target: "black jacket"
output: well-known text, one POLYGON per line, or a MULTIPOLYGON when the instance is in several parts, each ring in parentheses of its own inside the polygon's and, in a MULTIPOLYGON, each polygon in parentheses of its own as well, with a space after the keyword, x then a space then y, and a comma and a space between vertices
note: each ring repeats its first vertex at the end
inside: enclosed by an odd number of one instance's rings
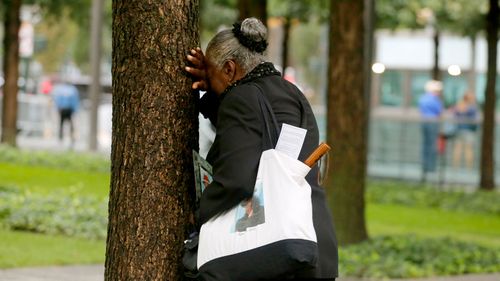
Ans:
MULTIPOLYGON (((206 159, 213 165, 213 181, 202 194, 200 206, 200 222, 204 223, 214 216, 232 208, 244 200, 252 197, 260 158, 263 148, 264 117, 259 104, 259 95, 264 94, 270 103, 279 124, 285 123, 296 126, 300 126, 301 120, 301 103, 307 120, 307 134, 303 147, 299 156, 299 160, 304 161, 319 144, 319 134, 317 124, 311 108, 306 98, 294 85, 283 79, 270 63, 263 63, 252 71, 235 86, 218 97, 212 93, 207 93, 200 101, 200 110, 203 115, 211 120, 216 127, 216 137, 206 159)), ((312 189, 313 219, 318 241, 319 255, 319 262, 315 270, 300 273, 297 277, 304 278, 333 278, 338 276, 338 261, 337 244, 331 215, 326 203, 325 191, 317 182, 318 170, 317 166, 310 171, 306 178, 312 189)))

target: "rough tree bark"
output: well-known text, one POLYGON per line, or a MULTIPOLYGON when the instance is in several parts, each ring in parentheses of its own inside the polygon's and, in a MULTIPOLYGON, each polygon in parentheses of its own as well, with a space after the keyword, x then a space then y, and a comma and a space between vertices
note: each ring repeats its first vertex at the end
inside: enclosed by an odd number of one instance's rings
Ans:
POLYGON ((495 187, 495 177, 494 173, 495 169, 494 156, 495 116, 496 95, 495 91, 497 70, 496 60, 497 61, 498 24, 499 18, 499 9, 498 0, 490 0, 490 6, 487 18, 486 26, 488 51, 487 74, 487 78, 485 95, 484 112, 482 135, 481 154, 481 169, 480 188, 484 190, 493 190, 495 187))
POLYGON ((192 81, 183 70, 188 49, 199 45, 198 18, 198 1, 173 0, 165 1, 113 0, 113 55, 112 59, 113 89, 113 127, 111 161, 111 186, 109 206, 109 220, 105 268, 105 280, 180 280, 182 275, 181 256, 190 214, 190 198, 188 190, 194 187, 191 150, 198 147, 196 96, 190 91, 192 81))
POLYGON ((332 160, 329 168, 326 186, 330 194, 331 204, 339 242, 343 245, 362 241, 368 238, 365 223, 365 211, 364 193, 367 157, 367 123, 368 105, 364 95, 364 76, 363 72, 364 54, 364 33, 363 28, 364 0, 331 0, 329 55, 327 111, 327 142, 332 145, 332 160))
POLYGON ((17 102, 18 86, 17 82, 19 75, 19 37, 18 37, 20 26, 20 14, 21 0, 4 0, 4 28, 5 32, 4 39, 4 60, 3 69, 5 82, 3 88, 2 123, 1 142, 12 146, 16 146, 17 125, 17 112, 18 106, 17 102))

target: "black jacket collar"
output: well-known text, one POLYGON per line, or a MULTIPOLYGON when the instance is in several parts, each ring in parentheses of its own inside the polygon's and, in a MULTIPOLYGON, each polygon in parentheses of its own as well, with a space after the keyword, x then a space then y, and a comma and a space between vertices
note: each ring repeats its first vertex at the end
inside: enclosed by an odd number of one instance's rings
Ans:
POLYGON ((229 92, 235 87, 239 85, 247 83, 263 77, 276 75, 281 76, 281 74, 274 66, 271 62, 263 62, 258 65, 255 68, 245 75, 242 79, 238 80, 226 88, 222 94, 220 96, 221 101, 226 95, 229 92))

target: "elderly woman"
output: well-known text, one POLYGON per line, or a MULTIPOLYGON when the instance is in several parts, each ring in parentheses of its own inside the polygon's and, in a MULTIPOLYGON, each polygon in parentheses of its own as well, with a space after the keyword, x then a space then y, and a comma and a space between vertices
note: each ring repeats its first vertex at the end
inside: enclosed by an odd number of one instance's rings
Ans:
MULTIPOLYGON (((236 206, 242 201, 252 198, 260 158, 263 151, 264 120, 259 101, 259 95, 264 95, 270 103, 279 124, 285 123, 299 127, 302 120, 307 120, 306 126, 307 134, 298 160, 304 161, 319 144, 318 128, 311 107, 302 92, 292 84, 283 79, 272 63, 266 62, 263 53, 267 46, 266 38, 267 30, 261 22, 254 18, 247 18, 240 24, 235 24, 233 29, 224 30, 218 33, 208 44, 205 57, 199 48, 192 50, 187 58, 190 64, 185 70, 195 77, 193 89, 208 91, 200 100, 200 112, 216 126, 216 137, 207 157, 208 162, 213 165, 214 179, 202 194, 200 206, 200 224, 205 223, 213 217, 236 206)), ((325 191, 318 184, 318 168, 314 167, 306 178, 312 189, 313 220, 318 242, 319 258, 317 265, 314 269, 301 270, 293 274, 292 278, 301 279, 316 279, 334 280, 337 275, 338 262, 337 245, 331 216, 326 204, 325 191)))

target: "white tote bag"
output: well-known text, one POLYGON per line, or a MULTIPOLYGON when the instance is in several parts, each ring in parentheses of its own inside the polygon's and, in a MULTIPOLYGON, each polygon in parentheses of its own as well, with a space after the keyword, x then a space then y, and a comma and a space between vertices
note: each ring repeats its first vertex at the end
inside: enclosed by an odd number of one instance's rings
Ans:
POLYGON ((315 266, 317 259, 317 242, 313 222, 311 195, 311 188, 305 177, 311 169, 307 165, 274 149, 270 149, 263 152, 260 160, 253 198, 214 218, 202 225, 200 232, 197 261, 198 267, 202 280, 233 280, 237 281, 265 279, 286 276, 298 270, 315 266))

